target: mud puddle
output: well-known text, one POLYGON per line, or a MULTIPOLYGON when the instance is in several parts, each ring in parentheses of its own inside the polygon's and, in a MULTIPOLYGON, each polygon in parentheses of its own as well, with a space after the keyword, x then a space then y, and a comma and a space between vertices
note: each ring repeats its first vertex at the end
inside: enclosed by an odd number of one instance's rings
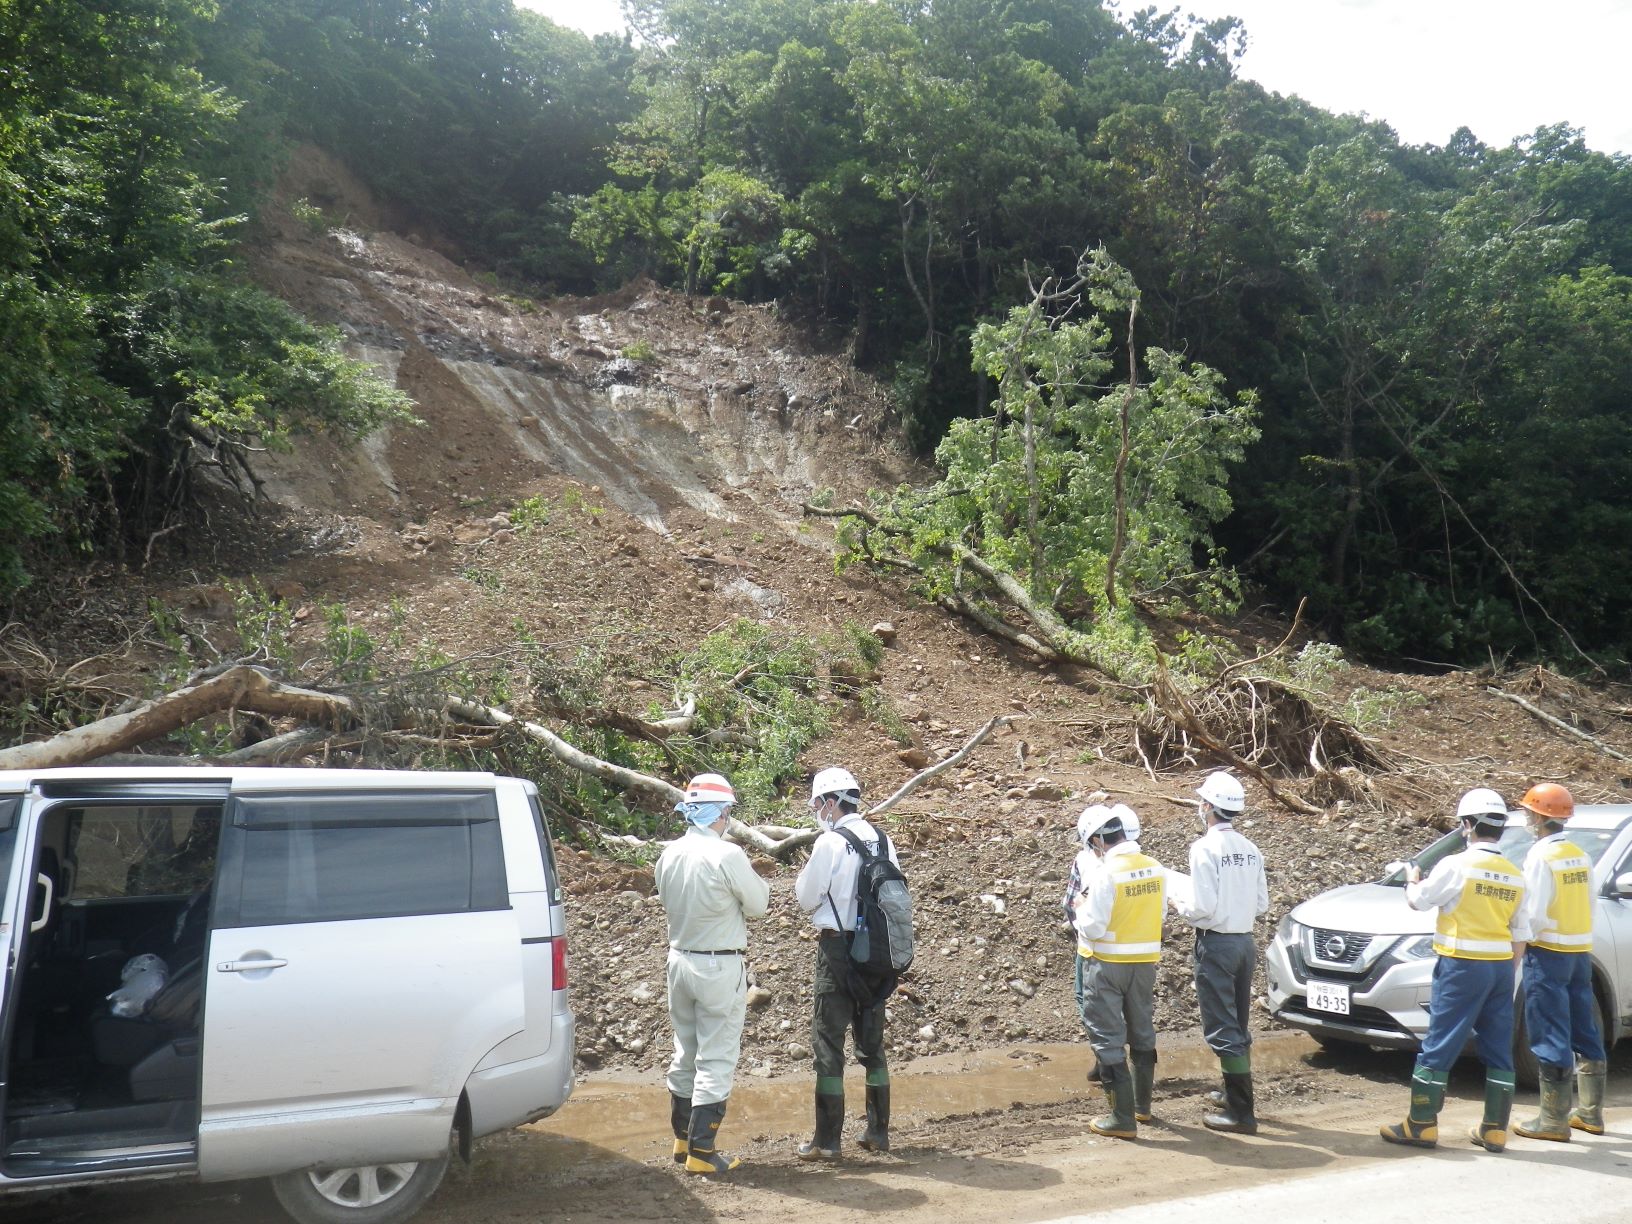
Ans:
MULTIPOLYGON (((893 1130, 905 1137, 914 1125, 936 1119, 1088 1100, 1090 1109, 1099 1107, 1097 1090, 1090 1095, 1087 1075, 1094 1061, 1086 1044, 1017 1044, 1006 1048, 920 1058, 892 1072, 893 1130)), ((669 1144, 669 1097, 661 1077, 595 1076, 575 1087, 573 1097, 556 1117, 522 1129, 569 1138, 604 1153, 606 1159, 647 1159, 669 1144)), ((799 1134, 811 1126, 813 1079, 805 1075, 767 1081, 738 1077, 723 1135, 727 1143, 799 1134)), ((1160 1049, 1155 1097, 1189 1095, 1218 1077, 1217 1057, 1203 1044, 1194 1040, 1160 1049)), ((1301 1033, 1279 1032, 1258 1036, 1253 1047, 1255 1070, 1266 1077, 1290 1069, 1307 1070, 1306 1062, 1320 1047, 1301 1033)), ((850 1067, 846 1079, 847 1101, 859 1111, 864 1093, 861 1069, 850 1067)))

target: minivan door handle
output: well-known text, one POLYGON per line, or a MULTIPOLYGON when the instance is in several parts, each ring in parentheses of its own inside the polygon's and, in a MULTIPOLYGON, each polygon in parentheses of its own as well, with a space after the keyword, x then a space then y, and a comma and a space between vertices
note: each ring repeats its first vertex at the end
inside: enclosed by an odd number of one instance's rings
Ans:
POLYGON ((42 887, 44 895, 39 917, 31 922, 28 929, 31 934, 36 933, 43 929, 49 922, 54 895, 54 883, 53 878, 40 871, 37 875, 37 886, 42 887))
POLYGON ((237 960, 218 963, 216 967, 218 972, 229 973, 243 973, 268 970, 284 967, 289 963, 286 959, 270 958, 263 959, 237 960))

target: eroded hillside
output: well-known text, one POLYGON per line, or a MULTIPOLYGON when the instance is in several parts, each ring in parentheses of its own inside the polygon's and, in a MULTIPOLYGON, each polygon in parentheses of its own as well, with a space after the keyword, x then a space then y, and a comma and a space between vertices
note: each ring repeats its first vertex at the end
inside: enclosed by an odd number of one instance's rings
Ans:
MULTIPOLYGON (((1158 858, 1180 863, 1194 828, 1190 791, 1214 761, 1200 748, 1152 766, 1134 743, 1138 696, 1077 668, 1050 668, 864 571, 834 572, 830 524, 801 516, 800 502, 830 486, 842 499, 923 476, 901 445, 880 387, 767 308, 688 299, 643 283, 602 299, 533 301, 474 278, 370 200, 334 162, 303 152, 255 251, 257 276, 312 317, 341 327, 350 346, 417 399, 422 426, 395 428, 351 451, 319 438, 263 466, 270 507, 237 553, 163 555, 148 576, 87 575, 43 646, 56 676, 86 663, 116 697, 147 692, 175 661, 142 623, 151 597, 171 632, 206 660, 244 648, 241 591, 252 583, 287 609, 295 666, 320 671, 336 624, 392 645, 397 658, 492 659, 518 646, 571 657, 595 647, 599 701, 636 713, 671 702, 660 666, 739 619, 812 639, 890 624, 878 664, 857 683, 813 683, 827 729, 799 764, 847 763, 877 798, 956 749, 991 716, 1012 715, 1011 725, 897 807, 888 822, 920 901, 922 954, 892 1008, 891 1044, 901 1055, 967 1050, 1023 1039, 1069 1040, 1079 1031, 1067 987, 1073 954, 1057 905, 1085 795, 1103 789, 1139 807, 1158 858)), ((1293 762, 1275 776, 1317 814, 1294 813, 1251 783, 1249 830, 1271 862, 1272 922, 1314 890, 1367 876, 1434 837, 1461 788, 1489 783, 1514 796, 1534 777, 1562 777, 1588 802, 1623 798, 1632 782, 1623 763, 1485 691, 1497 682, 1625 752, 1632 751, 1625 700, 1540 672, 1395 676, 1334 663, 1297 681, 1320 707, 1346 714, 1375 747, 1376 768, 1319 786, 1293 762)), ((562 822, 564 871, 573 899, 573 981, 585 1064, 655 1069, 667 1058, 662 923, 644 850, 606 847, 591 821, 562 822)), ((797 862, 759 861, 773 883, 772 913, 754 934, 755 1000, 744 1045, 750 1075, 799 1066, 807 1056, 809 939, 790 892, 797 862)), ((1173 927, 1158 992, 1166 1031, 1194 1026, 1185 931, 1173 927)), ((1285 634, 1285 622, 1268 615, 1210 628, 1255 655, 1285 634)), ((695 747, 665 759, 674 778, 706 759, 695 747)), ((800 819, 798 778, 783 788, 785 820, 800 819)), ((512 713, 548 717, 526 690, 516 691, 512 713)))

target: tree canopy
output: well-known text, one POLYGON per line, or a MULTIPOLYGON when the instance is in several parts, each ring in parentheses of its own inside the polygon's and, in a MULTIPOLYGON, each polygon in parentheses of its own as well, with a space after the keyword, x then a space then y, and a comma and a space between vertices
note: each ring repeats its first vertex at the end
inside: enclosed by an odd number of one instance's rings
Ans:
MULTIPOLYGON (((1457 132, 1443 147, 1404 145, 1384 123, 1328 113, 1240 78, 1241 25, 1146 9, 1126 18, 1094 0, 631 0, 634 38, 584 37, 504 0, 108 0, 93 6, 0 0, 0 44, 18 49, 0 75, 0 512, 21 537, 93 547, 162 530, 184 490, 182 454, 233 467, 234 444, 311 427, 357 428, 403 407, 321 335, 243 282, 231 258, 240 218, 254 216, 291 141, 322 143, 410 214, 462 246, 471 262, 534 292, 596 290, 644 273, 685 290, 777 301, 891 383, 908 434, 950 471, 977 452, 1008 464, 1014 409, 993 354, 1035 285, 1098 246, 1139 285, 1138 310, 1030 335, 1137 378, 1140 430, 1172 431, 1157 402, 1253 403, 1252 420, 1231 435, 1243 461, 1203 514, 1123 542, 1129 583, 1144 556, 1188 554, 1190 573, 1233 571, 1288 607, 1304 595, 1330 630, 1373 654, 1455 662, 1496 651, 1612 659, 1632 648, 1632 581, 1617 549, 1632 512, 1632 158, 1592 152, 1568 126, 1544 128, 1496 148, 1457 132)), ((1059 488, 1104 479, 1110 437, 1051 391, 1035 353, 1022 383, 1072 441, 1059 488)), ((1122 472, 1132 491, 1193 478, 1158 449, 1156 467, 1122 472)), ((1069 552, 1039 524, 1007 546, 1069 552)), ((26 552, 5 544, 0 567, 14 585, 26 552)))

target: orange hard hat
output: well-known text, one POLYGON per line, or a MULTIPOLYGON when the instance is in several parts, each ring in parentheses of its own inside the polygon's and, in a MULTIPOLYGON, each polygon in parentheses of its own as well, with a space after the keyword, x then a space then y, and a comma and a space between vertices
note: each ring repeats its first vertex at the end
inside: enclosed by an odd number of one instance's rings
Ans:
POLYGON ((1542 782, 1531 787, 1520 801, 1522 807, 1548 820, 1563 821, 1570 818, 1574 811, 1574 801, 1570 792, 1562 785, 1550 782, 1542 782))

